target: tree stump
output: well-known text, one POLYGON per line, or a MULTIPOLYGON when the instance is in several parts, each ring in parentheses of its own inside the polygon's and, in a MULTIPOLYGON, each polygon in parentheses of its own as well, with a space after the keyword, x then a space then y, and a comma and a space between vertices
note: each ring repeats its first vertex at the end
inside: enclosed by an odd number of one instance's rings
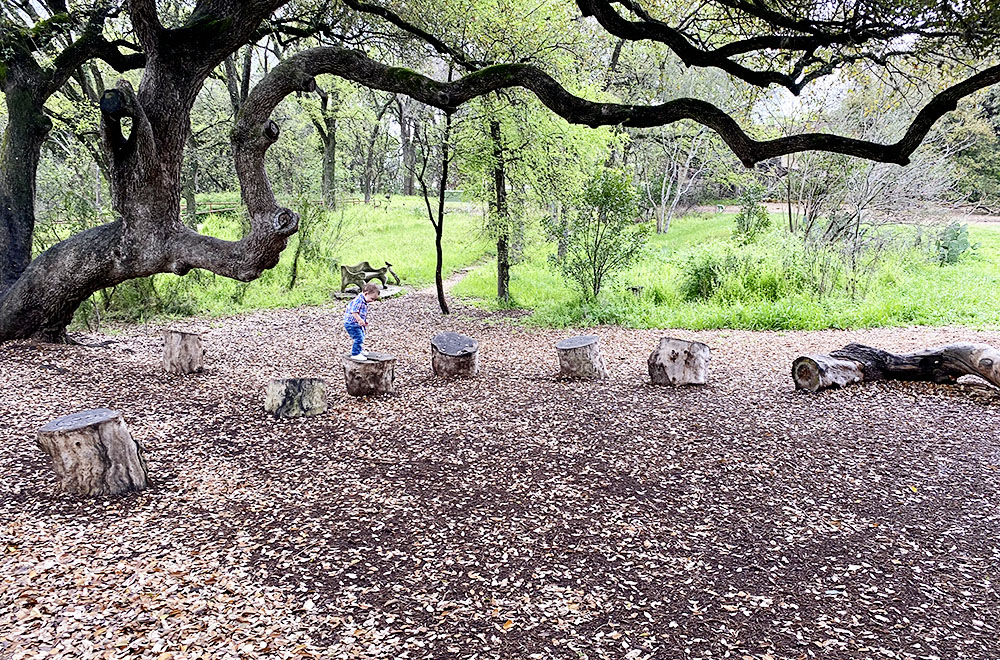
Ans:
POLYGON ((393 393, 395 357, 389 354, 375 353, 367 353, 367 361, 356 361, 347 356, 342 357, 347 391, 349 395, 359 397, 393 393))
POLYGON ((456 377, 473 377, 478 374, 479 369, 478 352, 479 345, 475 339, 453 332, 442 332, 431 339, 431 356, 432 369, 436 375, 447 378, 456 377))
POLYGON ((171 330, 165 330, 164 334, 163 367, 168 373, 185 374, 202 371, 204 367, 204 350, 200 334, 171 330))
POLYGON ((266 393, 264 408, 275 417, 288 418, 319 415, 325 412, 327 408, 326 397, 326 383, 323 379, 313 378, 289 378, 272 380, 268 385, 266 393))
POLYGON ((142 443, 132 438, 119 411, 100 408, 80 412, 54 419, 39 430, 36 443, 51 459, 60 490, 85 496, 102 496, 142 490, 148 486, 148 476, 142 443))
POLYGON ((592 380, 608 378, 608 373, 599 348, 599 337, 594 335, 569 337, 556 344, 560 366, 559 377, 571 379, 588 379, 592 380))
POLYGON ((928 381, 938 383, 953 383, 962 375, 976 375, 1000 388, 1000 351, 986 344, 958 343, 908 354, 896 354, 859 344, 852 343, 827 355, 800 356, 792 364, 792 375, 796 388, 813 392, 863 381, 896 380, 928 381))
POLYGON ((704 343, 666 337, 661 339, 658 348, 651 353, 647 362, 650 379, 654 384, 675 386, 693 384, 701 385, 707 383, 708 364, 711 358, 710 348, 704 343))

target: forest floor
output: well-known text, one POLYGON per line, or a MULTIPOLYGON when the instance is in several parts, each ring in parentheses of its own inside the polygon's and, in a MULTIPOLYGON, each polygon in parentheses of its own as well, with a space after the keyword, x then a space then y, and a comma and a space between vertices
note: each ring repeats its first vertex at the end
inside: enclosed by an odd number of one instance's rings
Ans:
POLYGON ((713 347, 709 386, 667 390, 647 384, 646 358, 665 331, 597 327, 611 378, 602 382, 559 382, 554 343, 571 332, 520 327, 506 315, 462 307, 441 319, 431 295, 414 294, 373 304, 369 348, 396 354, 398 395, 380 399, 350 399, 342 389, 341 355, 348 345, 339 307, 264 311, 233 318, 177 322, 173 328, 204 331, 208 368, 200 374, 179 377, 161 371, 159 327, 134 326, 114 335, 85 337, 104 348, 8 343, 0 349, 0 658, 483 658, 732 658, 764 660, 815 658, 995 659, 1000 656, 1000 414, 1000 394, 974 379, 954 385, 873 383, 812 395, 794 391, 789 373, 792 359, 857 341, 901 352, 967 339, 1000 345, 1000 333, 951 328, 909 328, 810 332, 676 331, 713 347), (35 430, 57 416, 93 407, 121 409, 133 435, 145 444, 153 486, 141 494, 89 500, 56 493, 46 458, 34 445, 35 430), (324 376, 331 384, 329 413, 309 419, 275 420, 262 411, 263 391, 271 377, 324 376), (442 382, 429 370, 429 338, 444 329, 467 333, 480 339, 482 376, 462 382, 442 382))

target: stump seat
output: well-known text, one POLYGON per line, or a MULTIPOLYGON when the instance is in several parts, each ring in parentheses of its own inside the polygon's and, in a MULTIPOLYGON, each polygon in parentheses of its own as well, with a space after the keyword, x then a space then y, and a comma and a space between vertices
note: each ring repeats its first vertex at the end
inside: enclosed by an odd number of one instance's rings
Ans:
POLYGON ((560 367, 559 377, 567 379, 580 379, 593 380, 604 379, 608 377, 608 372, 599 348, 599 337, 595 335, 573 336, 562 340, 556 344, 560 367))
POLYGON ((36 443, 51 459, 59 490, 85 496, 103 496, 143 490, 148 486, 148 474, 142 444, 130 435, 120 412, 104 408, 98 408, 63 416, 46 424, 37 432, 36 443))
POLYGON ((394 393, 394 370, 396 358, 392 355, 383 353, 367 353, 367 360, 361 361, 353 359, 348 355, 343 355, 343 364, 346 388, 349 395, 359 397, 394 393))
POLYGON ((174 330, 163 331, 164 343, 162 362, 165 372, 177 374, 185 374, 199 372, 204 369, 204 356, 205 352, 200 334, 174 330))
POLYGON ((677 386, 694 384, 701 385, 707 382, 708 365, 711 358, 711 350, 705 343, 665 337, 660 340, 658 348, 651 353, 647 361, 650 378, 653 384, 677 386))
POLYGON ((264 406, 265 410, 277 418, 291 418, 320 415, 327 410, 326 393, 326 381, 318 378, 287 378, 273 380, 268 384, 264 406))
POLYGON ((458 377, 472 377, 478 374, 479 368, 478 352, 479 346, 478 341, 470 337, 454 332, 443 332, 434 336, 431 341, 431 357, 432 369, 436 375, 447 378, 458 377))

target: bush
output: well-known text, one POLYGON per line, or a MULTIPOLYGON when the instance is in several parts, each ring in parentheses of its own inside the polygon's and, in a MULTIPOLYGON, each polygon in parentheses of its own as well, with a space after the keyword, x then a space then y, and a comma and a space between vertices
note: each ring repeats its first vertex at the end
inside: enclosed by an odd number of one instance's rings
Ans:
POLYGON ((575 285, 586 300, 597 299, 603 285, 617 273, 633 264, 638 258, 650 232, 648 224, 636 224, 638 194, 626 174, 613 170, 604 170, 590 180, 578 200, 570 224, 565 257, 559 264, 560 268, 575 285))

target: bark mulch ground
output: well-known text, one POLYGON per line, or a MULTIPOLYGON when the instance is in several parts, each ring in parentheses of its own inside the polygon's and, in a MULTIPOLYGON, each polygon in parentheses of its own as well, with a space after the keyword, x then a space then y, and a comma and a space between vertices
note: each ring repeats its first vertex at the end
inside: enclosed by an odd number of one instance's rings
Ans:
POLYGON ((353 400, 344 393, 340 357, 348 346, 339 308, 262 312, 222 321, 185 321, 174 327, 204 331, 208 370, 180 377, 161 371, 159 328, 127 328, 103 348, 10 344, 0 346, 0 653, 5 658, 624 658, 732 658, 762 660, 817 658, 996 659, 1000 654, 1000 493, 1000 394, 973 378, 955 385, 874 383, 812 395, 794 392, 789 372, 793 358, 858 341, 900 352, 968 339, 1000 346, 1000 332, 924 328, 774 333, 725 331, 668 333, 707 342, 713 349, 709 386, 669 390, 648 385, 645 360, 665 332, 597 328, 612 377, 601 383, 558 382, 554 343, 571 333, 521 328, 502 316, 464 308, 442 319, 429 296, 415 294, 373 305, 369 347, 398 355, 396 397, 353 400), (88 501, 57 493, 45 457, 34 445, 35 430, 55 417, 95 406, 122 410, 133 435, 145 443, 154 487, 141 494, 88 501), (331 382, 330 412, 310 420, 274 420, 261 410, 266 382, 278 376, 319 376, 331 382), (482 377, 447 383, 430 375, 429 338, 444 328, 480 339, 482 377))

